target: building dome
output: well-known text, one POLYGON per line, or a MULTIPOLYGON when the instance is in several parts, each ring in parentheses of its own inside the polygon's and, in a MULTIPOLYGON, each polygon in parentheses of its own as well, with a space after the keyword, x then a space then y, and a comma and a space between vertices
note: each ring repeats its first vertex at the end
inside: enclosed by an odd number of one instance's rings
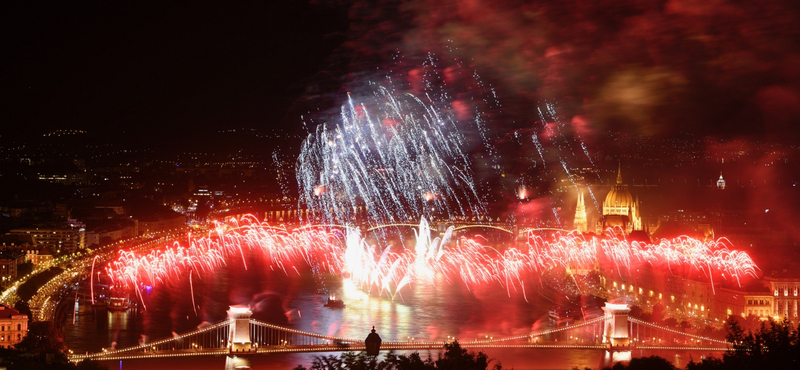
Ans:
POLYGON ((617 176, 616 184, 607 195, 603 203, 602 214, 602 226, 603 230, 608 228, 619 227, 627 233, 637 230, 643 230, 643 225, 639 209, 639 202, 638 198, 635 199, 627 189, 627 186, 622 183, 621 168, 621 164, 617 176))
POLYGON ((603 204, 603 215, 629 215, 630 208, 633 204, 633 198, 629 191, 622 184, 617 184, 607 195, 603 204))
POLYGON ((629 216, 631 208, 634 204, 633 198, 626 186, 622 183, 621 168, 619 168, 617 177, 616 184, 607 195, 603 204, 603 215, 618 215, 629 216))

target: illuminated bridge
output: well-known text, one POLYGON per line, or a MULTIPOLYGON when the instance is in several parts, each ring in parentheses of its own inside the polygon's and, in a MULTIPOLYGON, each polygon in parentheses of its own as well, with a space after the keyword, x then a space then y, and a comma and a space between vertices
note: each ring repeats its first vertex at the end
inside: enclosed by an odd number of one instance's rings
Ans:
MULTIPOLYGON (((85 359, 100 360, 118 360, 211 355, 242 356, 304 352, 365 351, 364 339, 333 337, 279 326, 252 319, 250 310, 244 306, 232 306, 227 320, 177 336, 122 349, 106 350, 97 353, 77 354, 70 355, 70 360, 76 363, 85 359)), ((730 349, 726 341, 686 333, 628 317, 628 305, 606 303, 605 315, 582 323, 536 332, 526 335, 498 338, 486 336, 482 338, 448 338, 448 342, 456 339, 462 347, 470 349, 501 348, 530 348, 597 349, 617 351, 628 351, 632 349, 724 351, 730 349)), ((381 351, 442 349, 447 341, 410 340, 406 341, 383 341, 380 346, 381 351)))
MULTIPOLYGON (((431 222, 430 225, 432 229, 443 233, 447 228, 452 226, 455 233, 470 230, 490 230, 497 231, 519 237, 523 237, 527 236, 529 232, 538 233, 551 233, 555 232, 568 233, 574 230, 555 227, 549 227, 529 225, 528 226, 515 223, 485 220, 460 221, 446 220, 445 221, 431 222)), ((362 233, 366 233, 388 228, 405 228, 416 229, 420 227, 420 223, 402 222, 376 225, 364 225, 358 226, 335 224, 299 224, 285 223, 284 226, 268 226, 277 229, 283 229, 286 225, 289 229, 326 228, 349 229, 359 229, 362 233)))

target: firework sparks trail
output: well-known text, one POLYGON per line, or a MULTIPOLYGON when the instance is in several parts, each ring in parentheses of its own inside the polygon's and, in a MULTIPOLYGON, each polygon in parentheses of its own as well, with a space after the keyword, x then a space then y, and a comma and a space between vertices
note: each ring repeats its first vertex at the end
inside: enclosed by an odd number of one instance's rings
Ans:
POLYGON ((94 276, 95 266, 96 261, 99 257, 99 255, 95 255, 95 256, 92 261, 92 264, 90 276, 90 288, 91 300, 92 304, 95 304, 94 286, 94 282, 95 274, 94 276))
POLYGON ((118 257, 107 266, 106 270, 116 285, 138 286, 143 285, 157 285, 173 278, 193 272, 211 271, 226 264, 226 258, 230 257, 245 260, 247 254, 253 252, 263 255, 288 274, 284 266, 291 261, 302 261, 323 271, 340 265, 340 263, 328 260, 328 256, 334 256, 342 254, 328 249, 336 248, 339 243, 335 243, 338 233, 309 229, 304 229, 291 232, 260 224, 252 217, 245 220, 242 224, 220 225, 208 236, 190 239, 187 247, 177 242, 162 250, 155 250, 143 255, 128 251, 120 251, 118 257), (315 253, 312 260, 311 252, 315 253))
POLYGON ((356 224, 359 210, 364 210, 369 216, 367 220, 375 225, 416 220, 436 214, 444 218, 461 217, 485 213, 485 207, 475 187, 469 158, 462 149, 466 140, 460 132, 456 120, 429 103, 409 94, 396 97, 386 88, 381 87, 376 89, 369 109, 366 103, 358 105, 351 98, 341 111, 339 123, 318 125, 315 133, 306 139, 297 162, 297 177, 300 193, 300 203, 309 209, 319 211, 310 216, 312 222, 348 224, 356 224))
MULTIPOLYGON (((582 181, 578 181, 569 168, 568 163, 573 163, 574 160, 578 160, 580 156, 576 154, 576 146, 580 147, 581 153, 588 160, 590 167, 596 171, 596 166, 587 148, 585 143, 579 133, 575 132, 566 133, 567 129, 565 124, 559 119, 554 103, 545 103, 545 109, 538 108, 538 113, 539 117, 546 129, 554 130, 553 136, 557 136, 552 141, 558 159, 565 173, 574 187, 579 191, 579 185, 584 185, 582 181), (572 140, 568 139, 572 136, 572 140)), ((543 161, 542 146, 537 137, 537 134, 533 134, 533 141, 543 161)), ((590 196, 596 209, 601 209, 591 187, 587 186, 590 196)))
POLYGON ((211 236, 194 239, 188 247, 175 244, 164 250, 138 256, 130 252, 123 252, 105 269, 116 284, 137 287, 156 284, 175 277, 202 271, 211 271, 224 265, 226 258, 241 258, 246 253, 260 253, 288 275, 287 266, 303 260, 314 273, 330 273, 346 277, 365 290, 394 298, 409 284, 435 284, 435 279, 442 276, 448 283, 459 282, 470 288, 479 285, 497 283, 506 289, 509 296, 519 288, 525 295, 525 276, 554 269, 591 268, 597 264, 609 264, 620 274, 631 270, 638 263, 646 263, 658 268, 690 268, 712 279, 716 275, 739 282, 745 276, 755 276, 758 268, 747 253, 730 249, 727 239, 705 242, 685 236, 653 243, 630 241, 609 231, 609 236, 587 238, 578 232, 560 233, 548 238, 529 232, 527 243, 522 248, 511 247, 501 251, 465 236, 454 241, 452 225, 441 237, 433 237, 428 222, 423 218, 416 233, 416 247, 396 250, 369 245, 357 229, 348 229, 343 239, 340 233, 308 228, 289 231, 254 222, 254 219, 228 228, 221 226, 211 236))

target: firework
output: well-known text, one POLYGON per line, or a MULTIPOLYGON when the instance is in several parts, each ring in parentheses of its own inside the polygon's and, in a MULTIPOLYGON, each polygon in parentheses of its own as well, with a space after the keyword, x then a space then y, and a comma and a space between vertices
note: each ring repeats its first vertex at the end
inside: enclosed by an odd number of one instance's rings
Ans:
POLYGON ((320 125, 305 141, 297 163, 297 174, 301 203, 314 212, 309 221, 323 223, 356 224, 366 221, 375 225, 397 222, 414 222, 424 217, 448 218, 485 213, 485 208, 475 188, 470 161, 462 148, 467 144, 455 118, 441 112, 431 103, 409 94, 398 97, 382 86, 376 90, 370 104, 356 104, 351 97, 341 111, 340 122, 320 125))
POLYGON ((285 268, 300 262, 306 263, 315 274, 329 273, 346 277, 366 291, 394 298, 409 284, 434 284, 440 276, 448 282, 465 284, 469 288, 486 284, 500 284, 510 295, 519 288, 525 294, 526 277, 555 269, 593 268, 598 264, 607 264, 621 274, 644 262, 658 268, 690 268, 712 279, 717 276, 738 281, 745 276, 755 276, 758 268, 747 253, 730 249, 728 240, 705 242, 685 236, 652 244, 628 240, 609 231, 609 236, 588 238, 577 232, 556 234, 549 238, 529 233, 527 243, 520 248, 512 247, 501 250, 482 244, 479 238, 454 238, 452 225, 441 237, 433 237, 428 222, 423 218, 416 232, 416 242, 413 248, 380 247, 367 243, 356 228, 347 229, 344 239, 341 232, 300 228, 290 231, 258 223, 251 218, 241 224, 220 225, 207 236, 192 239, 187 246, 177 244, 140 256, 130 252, 122 252, 106 269, 116 284, 130 286, 155 285, 171 278, 219 268, 232 258, 241 259, 246 268, 246 254, 257 253, 264 256, 272 265, 288 274, 299 272, 285 268))

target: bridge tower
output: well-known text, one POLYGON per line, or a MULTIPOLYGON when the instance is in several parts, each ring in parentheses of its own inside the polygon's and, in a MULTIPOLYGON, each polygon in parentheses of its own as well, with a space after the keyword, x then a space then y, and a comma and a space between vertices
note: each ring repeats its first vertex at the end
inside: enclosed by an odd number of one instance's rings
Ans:
POLYGON ((247 306, 241 305, 234 305, 227 311, 230 322, 229 339, 229 347, 231 352, 248 351, 252 348, 252 342, 250 336, 250 317, 252 316, 252 312, 247 306))
POLYGON ((630 312, 630 308, 628 304, 619 304, 606 302, 604 307, 602 308, 605 313, 605 321, 603 339, 603 343, 607 343, 613 346, 627 346, 630 342, 628 327, 628 313, 630 312))

